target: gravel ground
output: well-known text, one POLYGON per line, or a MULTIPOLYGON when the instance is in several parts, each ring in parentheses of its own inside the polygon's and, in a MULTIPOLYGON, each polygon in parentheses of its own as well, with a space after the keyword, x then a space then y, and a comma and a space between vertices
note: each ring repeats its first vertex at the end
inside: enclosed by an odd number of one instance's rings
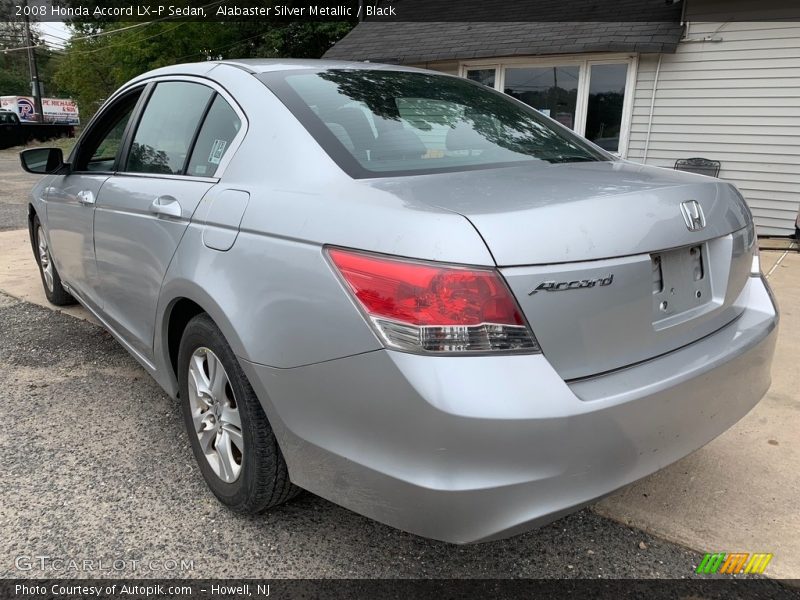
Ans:
POLYGON ((40 177, 26 173, 20 167, 18 154, 19 148, 0 151, 0 207, 0 231, 26 227, 26 212, 27 196, 31 188, 40 177))
POLYGON ((472 546, 455 546, 419 538, 373 522, 306 492, 286 506, 257 517, 237 516, 224 509, 207 490, 194 463, 177 407, 104 330, 81 320, 0 295, 0 381, 7 424, 0 433, 0 577, 92 576, 88 574, 14 569, 18 556, 127 561, 129 566, 111 576, 164 576, 165 572, 142 565, 152 560, 192 559, 194 569, 168 575, 196 577, 498 578, 513 577, 689 577, 701 556, 584 510, 539 530, 508 540, 472 546), (142 561, 134 571, 132 560, 142 561))

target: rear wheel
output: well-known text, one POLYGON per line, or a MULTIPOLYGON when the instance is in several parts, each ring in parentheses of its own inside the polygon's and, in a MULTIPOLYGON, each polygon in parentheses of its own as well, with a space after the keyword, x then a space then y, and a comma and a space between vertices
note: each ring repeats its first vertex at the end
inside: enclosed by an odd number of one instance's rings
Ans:
POLYGON ((232 351, 216 325, 206 314, 200 314, 189 322, 182 337, 178 359, 179 388, 184 419, 194 454, 207 485, 222 503, 239 512, 258 513, 293 498, 300 490, 290 482, 286 465, 271 427, 255 394, 232 351))
POLYGON ((37 216, 33 220, 34 241, 36 258, 45 293, 49 302, 57 306, 62 306, 74 304, 75 300, 64 288, 52 258, 44 231, 37 216))

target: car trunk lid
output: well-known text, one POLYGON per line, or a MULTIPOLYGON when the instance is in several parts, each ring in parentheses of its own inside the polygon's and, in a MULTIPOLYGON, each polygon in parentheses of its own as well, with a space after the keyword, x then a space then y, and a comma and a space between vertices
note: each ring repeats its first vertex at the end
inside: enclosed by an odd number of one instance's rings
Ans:
POLYGON ((549 164, 376 181, 372 183, 413 203, 428 203, 465 215, 480 233, 528 319, 546 357, 565 380, 576 379, 610 371, 661 355, 708 335, 733 320, 742 311, 737 300, 750 273, 754 234, 747 207, 733 186, 714 179, 616 161, 591 163, 549 164), (691 228, 702 211, 705 225, 691 228))

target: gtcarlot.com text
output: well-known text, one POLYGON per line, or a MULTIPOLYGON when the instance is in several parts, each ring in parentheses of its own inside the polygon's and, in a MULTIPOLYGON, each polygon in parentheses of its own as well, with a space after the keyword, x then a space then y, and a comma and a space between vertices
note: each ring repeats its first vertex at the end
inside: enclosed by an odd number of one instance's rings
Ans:
POLYGON ((15 558, 16 569, 20 571, 31 571, 36 570, 56 573, 101 572, 113 572, 162 571, 166 572, 187 571, 194 571, 194 559, 165 559, 161 560, 127 559, 95 559, 55 557, 40 555, 22 555, 15 558))

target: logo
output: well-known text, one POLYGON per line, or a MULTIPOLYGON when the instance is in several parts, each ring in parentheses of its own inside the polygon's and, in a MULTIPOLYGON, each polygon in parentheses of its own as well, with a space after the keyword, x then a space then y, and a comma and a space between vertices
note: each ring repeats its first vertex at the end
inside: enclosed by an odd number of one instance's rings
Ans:
POLYGON ((696 574, 713 574, 717 573, 724 574, 762 574, 774 556, 772 553, 723 553, 706 553, 696 570, 696 574))
POLYGON ((681 203, 681 211, 687 228, 691 231, 699 231, 705 228, 706 224, 705 217, 702 208, 698 202, 694 200, 691 200, 681 203))
POLYGON ((19 98, 17 102, 18 106, 19 114, 21 120, 34 120, 35 109, 32 101, 26 98, 19 98))
POLYGON ((569 281, 558 282, 554 281, 546 281, 541 283, 532 291, 527 295, 533 295, 540 291, 553 292, 557 292, 577 289, 592 288, 598 286, 609 286, 613 281, 613 273, 607 276, 593 279, 588 279, 569 281))

